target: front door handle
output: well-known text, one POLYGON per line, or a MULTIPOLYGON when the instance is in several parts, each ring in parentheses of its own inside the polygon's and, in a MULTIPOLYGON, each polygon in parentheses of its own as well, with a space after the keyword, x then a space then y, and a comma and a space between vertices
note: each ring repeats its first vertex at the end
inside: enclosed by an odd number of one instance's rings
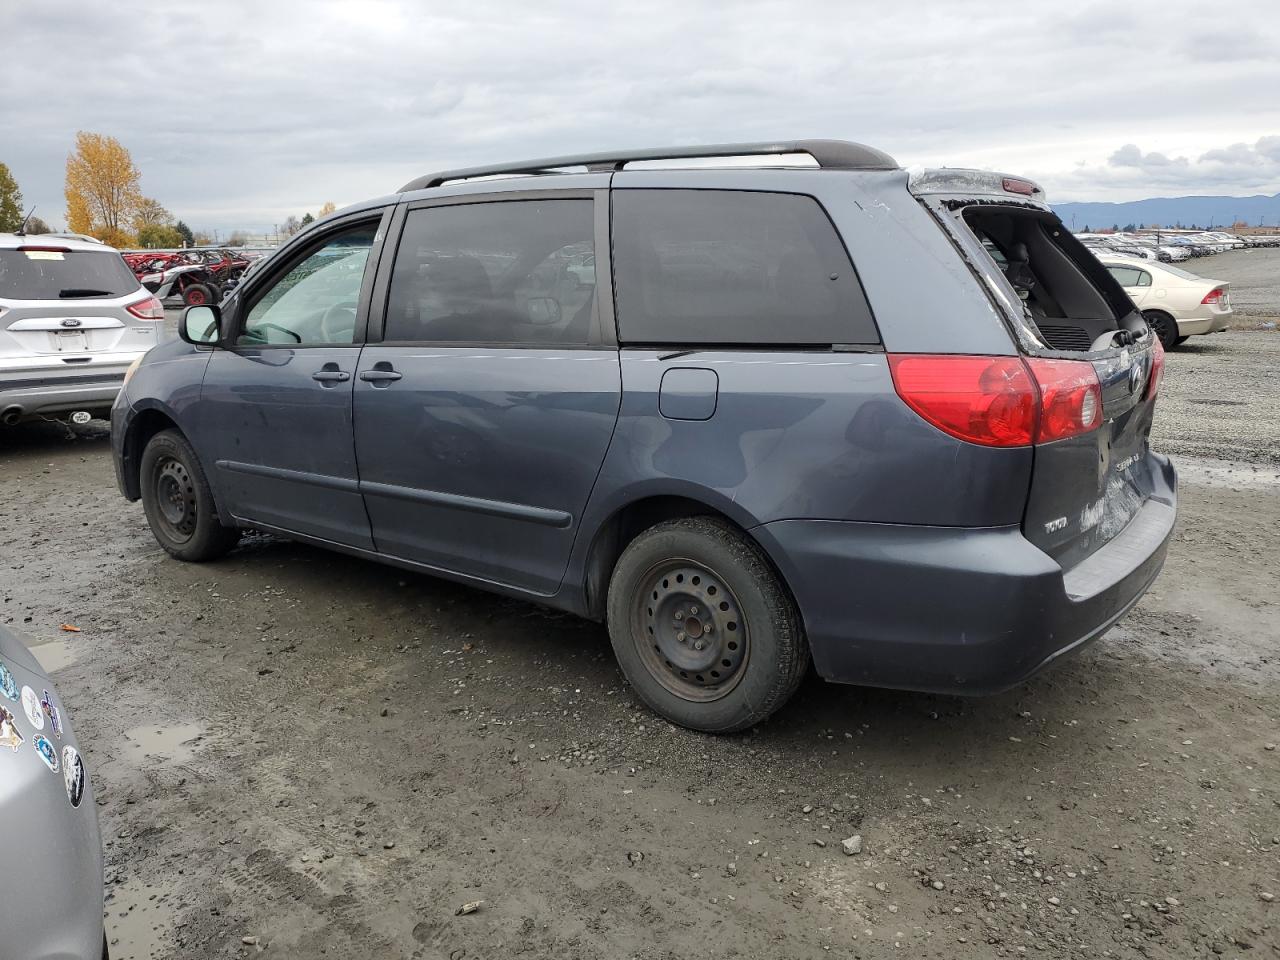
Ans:
POLYGON ((390 364, 380 362, 372 369, 364 371, 359 374, 360 379, 372 383, 376 386, 385 386, 395 381, 402 379, 402 374, 391 368, 390 364))
POLYGON ((350 374, 344 371, 326 368, 316 372, 312 376, 313 380, 324 383, 339 383, 348 381, 350 378, 350 374))

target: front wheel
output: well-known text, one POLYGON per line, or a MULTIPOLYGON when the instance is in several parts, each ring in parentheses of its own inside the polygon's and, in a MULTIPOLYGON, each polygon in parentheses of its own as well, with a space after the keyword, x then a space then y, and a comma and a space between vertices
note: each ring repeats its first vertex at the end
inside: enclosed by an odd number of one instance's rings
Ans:
POLYGON ((705 732, 724 733, 745 729, 766 719, 790 698, 804 677, 810 658, 798 610, 759 548, 729 523, 704 517, 670 521, 649 528, 627 546, 614 569, 608 592, 608 628, 619 666, 639 697, 655 711, 678 725, 705 732))
POLYGON ((224 527, 219 521, 210 487, 193 449, 181 434, 174 430, 166 430, 156 434, 147 444, 140 459, 140 485, 144 510, 155 538, 169 554, 184 561, 199 562, 220 558, 235 546, 241 536, 238 529, 224 527))
POLYGON ((1170 315, 1161 311, 1153 310, 1144 312, 1143 315, 1149 326, 1157 335, 1166 351, 1171 350, 1180 342, 1178 330, 1176 323, 1170 315))

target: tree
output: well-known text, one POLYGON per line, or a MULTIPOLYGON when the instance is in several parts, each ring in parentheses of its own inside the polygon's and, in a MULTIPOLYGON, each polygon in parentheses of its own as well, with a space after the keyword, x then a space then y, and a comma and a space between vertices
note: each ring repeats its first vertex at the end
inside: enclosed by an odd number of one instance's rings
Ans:
POLYGON ((138 229, 137 236, 137 242, 140 247, 150 249, 177 248, 183 245, 183 236, 175 227, 165 224, 145 224, 138 229))
POLYGON ((7 165, 0 163, 0 232, 12 232, 18 229, 23 220, 22 197, 18 186, 7 165))
POLYGON ((316 218, 309 212, 305 212, 300 222, 301 227, 305 227, 312 223, 316 218))
POLYGON ((206 231, 196 231, 193 236, 193 245, 200 246, 208 246, 213 244, 215 240, 213 235, 206 231))
POLYGON ((150 198, 140 197, 133 215, 133 221, 135 229, 140 231, 144 226, 171 226, 175 222, 172 214, 159 202, 150 198))
POLYGON ((110 136, 81 131, 76 134, 76 148, 67 158, 65 183, 68 229, 73 232, 91 234, 113 245, 127 244, 132 241, 127 231, 142 200, 139 188, 140 174, 126 148, 110 136))
POLYGON ((25 232, 29 235, 33 235, 46 234, 54 232, 54 228, 37 216, 32 215, 27 221, 25 232))
POLYGON ((179 220, 175 225, 175 228, 182 238, 184 245, 189 246, 194 245, 194 236, 190 228, 183 221, 179 220))
POLYGON ((319 210, 317 218, 322 218, 336 212, 336 205, 331 201, 326 201, 319 210))
POLYGON ((291 215, 279 226, 279 231, 282 236, 289 237, 294 235, 301 229, 302 225, 296 216, 291 215))
POLYGON ((232 232, 228 238, 227 245, 234 247, 240 247, 245 245, 248 239, 246 234, 242 231, 238 230, 232 232))

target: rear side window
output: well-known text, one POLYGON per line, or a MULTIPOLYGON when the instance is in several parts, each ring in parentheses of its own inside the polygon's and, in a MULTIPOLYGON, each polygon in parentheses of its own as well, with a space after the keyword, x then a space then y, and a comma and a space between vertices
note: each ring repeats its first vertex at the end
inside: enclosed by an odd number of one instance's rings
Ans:
POLYGON ((1123 287, 1131 287, 1151 286, 1150 273, 1136 268, 1116 266, 1108 266, 1108 270, 1123 287))
POLYGON ((119 297, 139 290, 140 284, 119 254, 112 251, 31 250, 0 249, 0 297, 24 300, 65 300, 119 297))
POLYGON ((796 344, 875 343, 880 341, 865 296, 845 248, 823 208, 811 197, 792 194, 706 190, 617 190, 613 192, 613 223, 615 294, 620 338, 623 342, 666 344, 796 344))
POLYGON ((585 199, 482 202, 411 210, 407 216, 393 271, 387 311, 384 341, 584 345, 596 340, 593 200, 585 199))

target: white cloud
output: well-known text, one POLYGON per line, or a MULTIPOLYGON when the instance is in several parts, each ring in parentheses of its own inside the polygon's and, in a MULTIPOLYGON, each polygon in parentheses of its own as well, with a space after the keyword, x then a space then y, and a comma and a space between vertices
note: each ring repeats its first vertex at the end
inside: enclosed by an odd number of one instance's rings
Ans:
POLYGON ((1170 191, 1212 193, 1265 187, 1280 146, 1280 56, 1280 23, 1270 0, 1207 7, 1196 0, 1170 0, 1161 7, 1159 31, 1145 17, 1103 1, 1065 6, 1050 0, 989 7, 919 0, 889 7, 828 0, 743 0, 729 7, 711 0, 647 0, 638 4, 585 7, 577 0, 500 0, 447 8, 404 0, 273 0, 164 5, 126 16, 117 5, 44 0, 0 5, 0 35, 20 38, 22 54, 0 65, 0 156, 46 219, 63 219, 62 168, 77 128, 113 134, 129 147, 143 172, 143 188, 195 227, 262 227, 330 200, 341 203, 389 192, 421 172, 458 165, 625 146, 819 136, 860 140, 884 148, 905 164, 988 166, 1038 176, 1056 199, 1121 199, 1170 191))

